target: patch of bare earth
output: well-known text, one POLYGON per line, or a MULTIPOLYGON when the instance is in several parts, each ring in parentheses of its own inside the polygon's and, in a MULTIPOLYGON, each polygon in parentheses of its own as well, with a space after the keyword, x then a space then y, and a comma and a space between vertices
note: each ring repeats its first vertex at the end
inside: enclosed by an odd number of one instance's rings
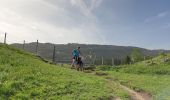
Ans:
POLYGON ((146 100, 153 100, 153 98, 151 94, 144 92, 138 92, 138 94, 139 94, 146 100))
POLYGON ((114 100, 121 100, 121 98, 119 97, 115 97, 114 100))
POLYGON ((131 96, 131 100, 153 100, 153 98, 150 94, 143 92, 137 92, 125 86, 121 85, 120 85, 123 89, 129 92, 131 96))
POLYGON ((95 74, 98 76, 107 76, 108 74, 109 73, 101 72, 96 72, 95 74))
MULTIPOLYGON (((117 83, 121 86, 119 87, 123 87, 121 88, 129 92, 130 94, 131 100, 153 100, 153 99, 152 95, 146 92, 141 91, 137 92, 125 86, 120 84, 121 83, 117 83)), ((110 77, 107 77, 105 78, 111 81, 114 81, 114 79, 110 77)), ((121 100, 121 98, 117 97, 115 97, 114 100, 121 100)))

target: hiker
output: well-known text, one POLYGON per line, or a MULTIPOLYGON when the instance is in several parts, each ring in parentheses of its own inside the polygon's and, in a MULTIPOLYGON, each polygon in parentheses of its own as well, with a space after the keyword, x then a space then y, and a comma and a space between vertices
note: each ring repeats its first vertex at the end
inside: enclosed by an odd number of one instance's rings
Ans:
POLYGON ((81 54, 80 47, 78 47, 78 48, 73 50, 72 55, 73 56, 72 61, 72 65, 71 63, 72 69, 74 67, 78 67, 82 65, 83 64, 81 60, 82 52, 81 54), (77 66, 75 66, 76 63, 77 66))
POLYGON ((81 57, 78 57, 77 63, 77 67, 76 65, 78 71, 84 71, 83 62, 81 57))

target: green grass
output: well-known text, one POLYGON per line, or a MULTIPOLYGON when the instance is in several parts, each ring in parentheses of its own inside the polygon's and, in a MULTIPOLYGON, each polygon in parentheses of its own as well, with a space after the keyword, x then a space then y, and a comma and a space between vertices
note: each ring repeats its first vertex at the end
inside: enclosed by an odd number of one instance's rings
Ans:
POLYGON ((166 58, 168 59, 167 62, 163 62, 164 58, 165 57, 160 56, 156 57, 151 60, 147 60, 142 62, 135 63, 137 64, 130 65, 120 66, 122 67, 118 70, 120 71, 128 73, 143 74, 149 74, 164 75, 170 75, 170 54, 167 54, 166 58))
MULTIPOLYGON (((145 61, 136 63, 137 64, 130 65, 126 65, 114 67, 104 66, 100 66, 96 69, 99 70, 101 70, 105 72, 109 73, 109 77, 113 78, 113 80, 118 82, 134 90, 139 91, 150 93, 154 98, 154 100, 170 100, 170 63, 168 62, 162 62, 162 59, 164 59, 160 56, 155 58, 154 57, 153 62, 155 64, 147 64, 150 63, 150 60, 145 61)), ((169 54, 168 57, 169 59, 169 54)))
MULTIPOLYGON (((120 83, 128 87, 137 91, 144 91, 151 94, 154 98, 154 100, 170 100, 170 62, 162 62, 162 57, 160 56, 153 59, 154 64, 150 64, 151 60, 141 62, 131 65, 126 65, 114 67, 108 66, 102 66, 96 67, 96 72, 85 73, 76 71, 77 70, 71 70, 68 65, 63 65, 62 67, 59 65, 53 65, 49 62, 45 62, 40 58, 30 53, 8 46, 0 44, 0 99, 22 100, 39 99, 64 100, 107 100, 110 98, 119 97, 123 100, 129 100, 129 93, 121 88, 118 83, 120 83)), ((170 58, 170 54, 166 57, 170 58)))
POLYGON ((116 83, 108 81, 108 80, 103 78, 92 74, 88 74, 81 72, 58 66, 49 64, 44 62, 39 58, 32 54, 16 49, 12 47, 0 44, 0 99, 23 100, 37 99, 66 100, 97 100, 99 99, 106 100, 111 97, 115 97, 119 96, 120 97, 124 100, 128 99, 129 96, 127 92, 121 89, 116 83))
POLYGON ((151 65, 137 64, 133 64, 135 65, 131 65, 121 66, 120 69, 119 67, 117 71, 122 72, 128 73, 141 74, 148 74, 163 75, 170 75, 170 64, 163 64, 155 65, 149 66, 151 65))
POLYGON ((124 73, 121 72, 111 71, 109 73, 110 75, 114 80, 119 82, 124 85, 129 87, 134 90, 139 91, 144 91, 151 94, 154 98, 154 100, 169 100, 170 98, 170 76, 168 75, 157 75, 141 74, 124 73))

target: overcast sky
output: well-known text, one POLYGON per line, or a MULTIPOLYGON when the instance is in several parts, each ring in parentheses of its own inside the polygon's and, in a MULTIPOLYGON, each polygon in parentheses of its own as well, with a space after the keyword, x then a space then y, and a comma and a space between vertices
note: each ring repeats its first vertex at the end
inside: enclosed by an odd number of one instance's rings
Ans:
POLYGON ((31 42, 36 41, 37 38, 41 42, 49 42, 58 44, 61 43, 77 43, 100 44, 118 45, 129 46, 135 46, 147 48, 152 49, 170 49, 170 0, 0 0, 0 42, 3 42, 4 32, 7 32, 8 39, 8 43, 20 42, 21 43, 24 39, 27 42, 31 42))

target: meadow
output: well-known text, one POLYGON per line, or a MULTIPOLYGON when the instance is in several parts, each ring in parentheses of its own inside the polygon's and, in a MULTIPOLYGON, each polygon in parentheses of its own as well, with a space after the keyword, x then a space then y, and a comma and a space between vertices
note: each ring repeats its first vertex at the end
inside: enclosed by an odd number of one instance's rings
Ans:
MULTIPOLYGON (((131 100, 131 94, 120 86, 121 85, 125 86, 137 92, 141 92, 146 93, 152 96, 154 100, 170 100, 170 64, 168 60, 166 62, 162 62, 163 57, 159 56, 151 60, 147 60, 133 64, 129 65, 113 66, 97 66, 95 71, 89 71, 81 72, 71 69, 69 65, 56 65, 49 61, 47 61, 35 55, 13 47, 6 45, 0 44, 0 99, 4 100, 8 99, 13 100, 28 100, 33 99, 37 100, 41 99, 60 100, 113 100, 118 98, 122 100, 131 100)), ((166 57, 169 58, 169 55, 166 57)))
MULTIPOLYGON (((153 59, 147 60, 130 65, 114 66, 116 67, 108 66, 100 66, 96 69, 99 71, 102 71, 109 74, 109 77, 113 79, 113 81, 118 82, 123 85, 128 87, 138 92, 143 92, 147 93, 152 96, 154 100, 170 100, 170 64, 168 59, 166 62, 163 62, 164 57, 158 56, 153 59)), ((166 58, 169 59, 169 53, 166 58)))
POLYGON ((15 100, 22 100, 39 99, 62 100, 104 100, 113 99, 117 97, 118 96, 125 100, 129 98, 129 97, 128 93, 120 88, 117 84, 109 82, 105 79, 101 77, 94 75, 76 71, 69 68, 62 67, 58 65, 54 65, 47 62, 42 61, 42 59, 30 53, 25 52, 21 50, 6 45, 0 44, 0 99, 2 100, 6 99, 15 100))

